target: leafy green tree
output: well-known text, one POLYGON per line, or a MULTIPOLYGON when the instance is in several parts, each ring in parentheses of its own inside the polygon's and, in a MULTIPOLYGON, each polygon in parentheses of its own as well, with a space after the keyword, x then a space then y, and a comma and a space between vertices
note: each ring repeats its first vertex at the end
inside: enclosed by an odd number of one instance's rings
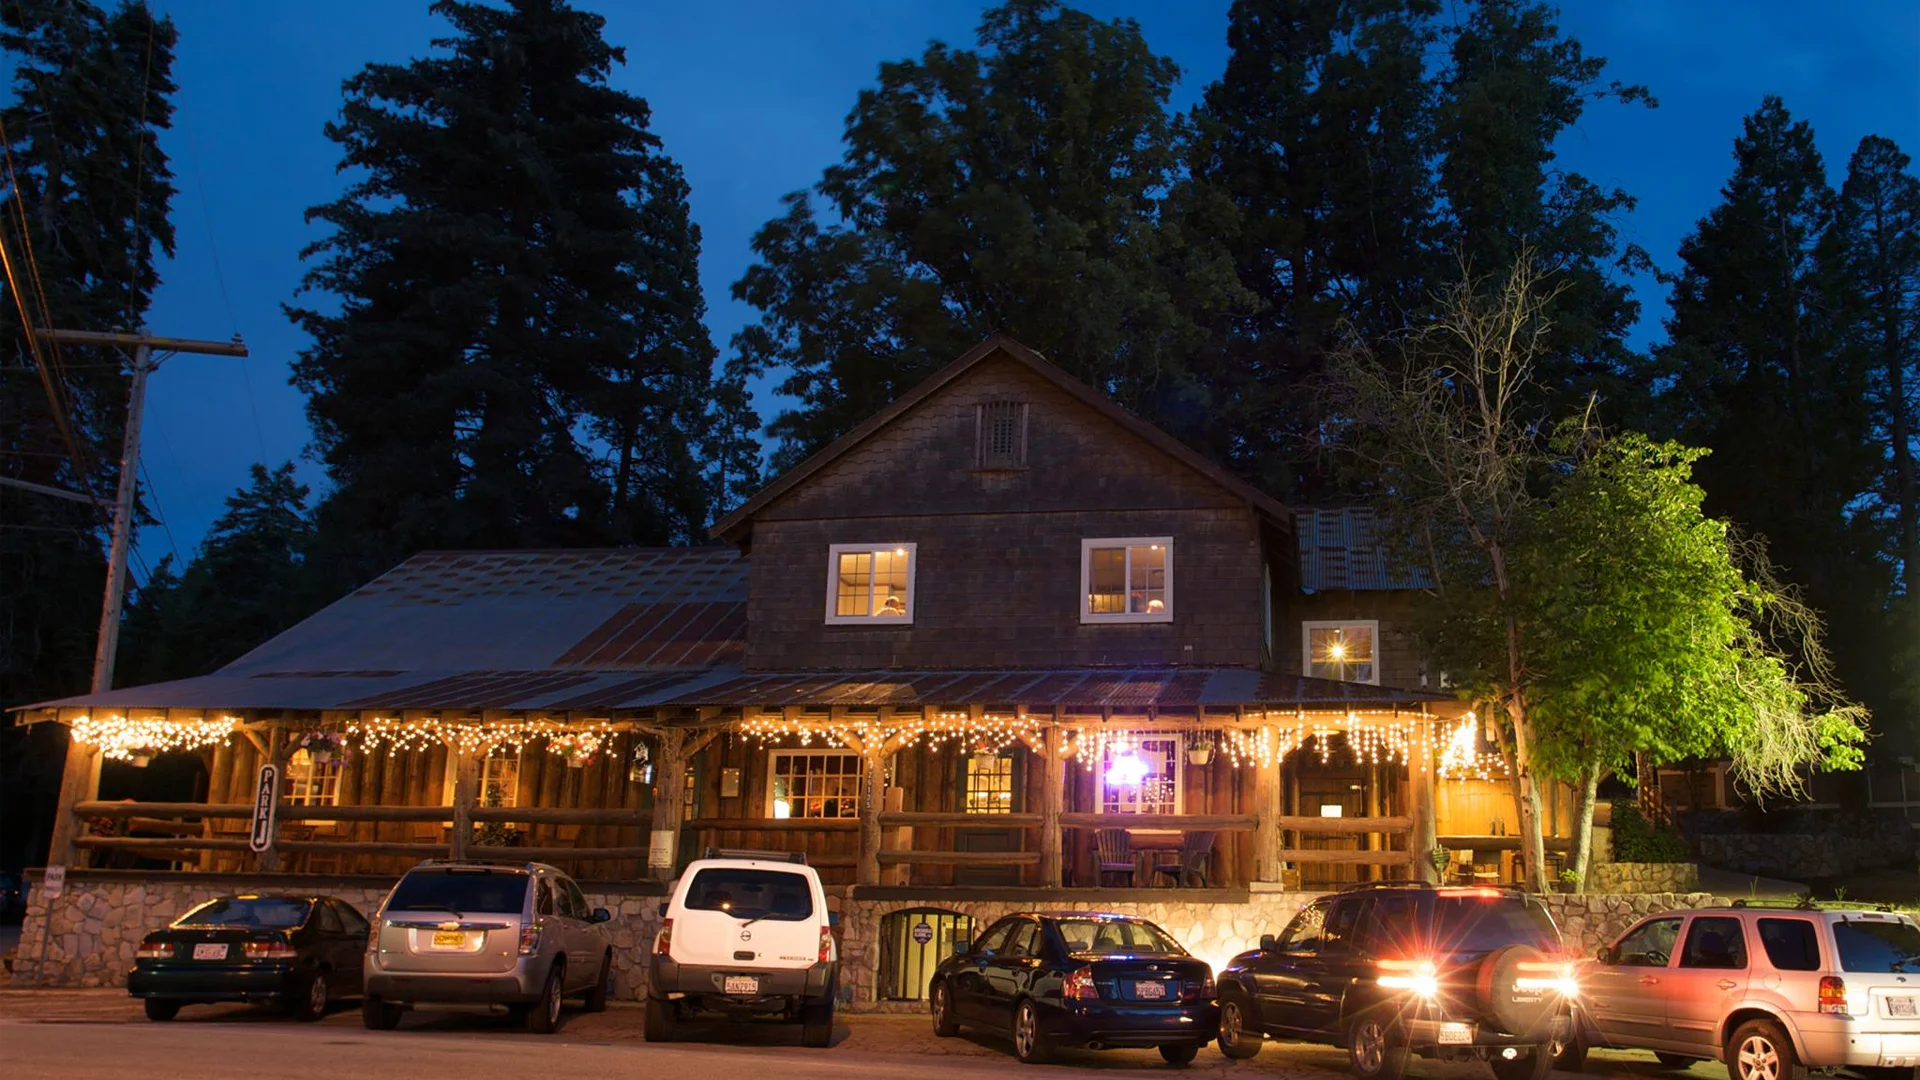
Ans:
POLYGON ((441 0, 431 8, 453 26, 431 55, 402 65, 372 64, 347 81, 343 115, 326 129, 355 178, 341 198, 308 211, 330 231, 309 248, 305 290, 329 295, 327 304, 289 310, 314 341, 294 367, 335 489, 321 509, 317 557, 343 586, 361 582, 417 548, 669 541, 699 536, 713 509, 687 435, 707 418, 713 358, 697 284, 698 235, 686 213, 686 183, 650 131, 647 103, 606 82, 624 54, 602 39, 604 20, 555 0, 514 0, 505 7, 441 0))
POLYGON ((1012 0, 983 15, 977 52, 935 43, 918 59, 882 65, 878 86, 861 94, 846 123, 844 160, 828 170, 814 192, 789 195, 786 213, 765 225, 753 242, 758 259, 734 290, 762 313, 735 341, 744 368, 785 373, 780 389, 801 403, 771 423, 780 443, 776 465, 789 465, 851 428, 936 368, 997 330, 1007 331, 1134 410, 1180 431, 1205 424, 1205 400, 1191 378, 1187 359, 1205 336, 1199 317, 1247 303, 1227 259, 1209 239, 1179 225, 1188 215, 1169 201, 1182 157, 1176 124, 1165 107, 1178 70, 1149 49, 1133 21, 1100 21, 1049 0, 1012 0))

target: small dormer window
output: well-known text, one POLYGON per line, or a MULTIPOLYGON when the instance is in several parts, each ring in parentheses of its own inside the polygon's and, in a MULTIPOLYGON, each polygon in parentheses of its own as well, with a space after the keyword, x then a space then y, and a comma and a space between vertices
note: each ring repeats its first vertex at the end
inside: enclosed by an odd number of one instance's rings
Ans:
POLYGON ((986 470, 1026 468, 1028 403, 1015 401, 993 401, 976 405, 975 468, 986 470))
POLYGON ((1303 623, 1303 671, 1310 677, 1378 685, 1380 681, 1377 651, 1379 624, 1377 620, 1347 622, 1313 621, 1303 623))
POLYGON ((1172 538, 1166 536, 1141 538, 1083 539, 1081 595, 1083 623, 1130 623, 1171 622, 1173 615, 1172 560, 1172 538))
POLYGON ((895 625, 913 623, 913 592, 916 545, 911 543, 888 544, 835 544, 830 547, 825 623, 832 625, 895 625))

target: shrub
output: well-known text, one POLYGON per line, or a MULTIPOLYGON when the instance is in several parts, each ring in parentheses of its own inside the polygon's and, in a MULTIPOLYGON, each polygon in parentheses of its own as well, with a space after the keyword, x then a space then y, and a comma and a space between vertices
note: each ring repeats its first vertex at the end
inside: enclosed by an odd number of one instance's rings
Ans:
POLYGON ((1636 801, 1620 800, 1613 803, 1612 822, 1613 857, 1616 862, 1637 862, 1660 863, 1694 861, 1694 855, 1683 837, 1669 825, 1652 825, 1640 814, 1636 801))

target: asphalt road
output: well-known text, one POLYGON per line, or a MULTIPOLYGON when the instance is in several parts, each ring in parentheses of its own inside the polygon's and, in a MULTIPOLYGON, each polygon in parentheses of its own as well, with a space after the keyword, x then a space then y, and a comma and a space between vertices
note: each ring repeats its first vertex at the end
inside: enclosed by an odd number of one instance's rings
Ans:
MULTIPOLYGON (((973 1080, 1015 1072, 1041 1079, 1171 1073, 1154 1051, 1064 1052, 1058 1065, 1030 1072, 1017 1064, 1001 1041, 969 1036, 937 1040, 923 1016, 843 1016, 830 1049, 809 1051, 798 1046, 798 1027, 774 1024, 706 1025, 693 1029, 689 1042, 664 1045, 643 1042, 639 1007, 621 1004, 600 1015, 569 1012, 558 1035, 529 1035, 498 1019, 464 1013, 410 1014, 397 1032, 366 1032, 354 1006, 339 1009, 318 1024, 303 1025, 245 1006, 190 1007, 173 1023, 149 1023, 123 993, 111 991, 0 991, 0 1077, 102 1080, 259 1080, 263 1077, 324 1080, 401 1076, 411 1080, 481 1076, 529 1076, 565 1080, 654 1076, 703 1080, 816 1080, 890 1080, 897 1077, 973 1080)), ((1252 1061, 1230 1062, 1210 1047, 1181 1076, 1246 1080, 1351 1080, 1342 1051, 1271 1043, 1252 1061)), ((1722 1080, 1724 1067, 1701 1064, 1682 1074, 1658 1069, 1648 1053, 1597 1052, 1586 1075, 1624 1080, 1722 1080)), ((1414 1061, 1409 1074, 1419 1080, 1492 1080, 1484 1064, 1414 1061)))

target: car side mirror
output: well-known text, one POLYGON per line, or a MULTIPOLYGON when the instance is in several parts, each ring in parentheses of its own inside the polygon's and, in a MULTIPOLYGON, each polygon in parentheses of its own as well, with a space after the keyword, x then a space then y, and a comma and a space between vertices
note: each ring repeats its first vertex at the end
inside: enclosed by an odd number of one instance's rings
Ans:
POLYGON ((594 923, 602 923, 610 921, 612 917, 610 912, 605 907, 595 907, 592 912, 591 921, 594 923))
POLYGON ((1597 950, 1596 958, 1600 963, 1610 965, 1617 963, 1618 959, 1618 950, 1612 945, 1603 945, 1597 950))
POLYGON ((1259 949, 1264 952, 1271 952, 1277 949, 1278 942, 1274 935, 1270 934, 1261 934, 1259 941, 1259 949))
POLYGON ((954 955, 968 955, 973 951, 974 943, 968 939, 956 939, 953 943, 953 951, 954 955))
POLYGON ((670 902, 666 901, 662 901, 658 907, 658 913, 661 918, 665 918, 669 912, 670 902))

